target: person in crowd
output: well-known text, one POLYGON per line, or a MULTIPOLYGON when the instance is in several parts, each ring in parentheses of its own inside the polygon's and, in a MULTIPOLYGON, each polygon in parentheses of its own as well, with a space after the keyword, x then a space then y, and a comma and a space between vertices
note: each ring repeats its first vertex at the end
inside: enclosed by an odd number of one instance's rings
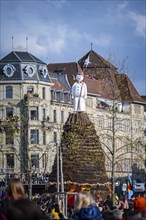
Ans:
POLYGON ((123 219, 130 220, 142 220, 140 219, 146 220, 146 199, 143 197, 136 197, 133 203, 133 208, 127 212, 127 214, 125 218, 123 219))
POLYGON ((55 220, 63 220, 67 219, 64 217, 62 212, 58 204, 54 204, 53 209, 52 207, 51 213, 53 216, 55 220))
POLYGON ((127 198, 123 196, 120 196, 119 207, 120 210, 129 209, 129 206, 127 198))
POLYGON ((139 220, 143 219, 142 216, 142 212, 137 211, 133 210, 131 210, 130 212, 129 210, 126 220, 139 220))
POLYGON ((146 210, 142 212, 142 216, 143 220, 146 220, 146 210))
POLYGON ((134 210, 142 212, 146 211, 146 199, 143 197, 136 197, 134 201, 133 206, 134 210))
POLYGON ((106 209, 108 209, 112 210, 113 209, 113 205, 112 200, 110 195, 107 195, 107 199, 105 200, 103 205, 104 205, 106 209))
POLYGON ((113 212, 113 216, 114 216, 116 220, 122 220, 122 214, 121 210, 117 209, 114 209, 113 212))
POLYGON ((7 219, 10 220, 40 220, 45 219, 47 220, 47 218, 42 216, 42 213, 39 207, 36 206, 35 203, 27 199, 22 198, 18 200, 13 200, 8 208, 7 213, 7 219))
POLYGON ((17 200, 21 198, 24 198, 25 196, 25 191, 24 187, 22 183, 18 178, 15 178, 11 180, 10 181, 8 185, 8 191, 7 189, 9 199, 12 200, 17 200))
POLYGON ((103 210, 102 215, 104 220, 115 220, 115 218, 113 212, 110 210, 103 210))
POLYGON ((99 209, 96 205, 92 195, 88 192, 86 191, 82 191, 76 196, 75 200, 74 209, 75 207, 75 212, 72 217, 73 220, 103 220, 102 215, 99 209))
POLYGON ((1 198, 0 207, 0 219, 3 220, 7 219, 7 213, 8 205, 9 207, 11 201, 16 200, 17 200, 21 199, 25 197, 25 191, 24 187, 22 183, 19 179, 15 178, 9 181, 7 192, 4 194, 2 200, 1 198))

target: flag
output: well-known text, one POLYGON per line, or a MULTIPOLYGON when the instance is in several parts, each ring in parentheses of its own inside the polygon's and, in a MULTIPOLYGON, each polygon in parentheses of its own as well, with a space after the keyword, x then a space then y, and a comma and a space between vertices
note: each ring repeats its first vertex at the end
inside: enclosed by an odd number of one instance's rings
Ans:
POLYGON ((131 188, 133 188, 132 184, 132 180, 130 175, 128 172, 128 185, 127 185, 128 199, 130 199, 132 197, 133 193, 133 189, 131 188))

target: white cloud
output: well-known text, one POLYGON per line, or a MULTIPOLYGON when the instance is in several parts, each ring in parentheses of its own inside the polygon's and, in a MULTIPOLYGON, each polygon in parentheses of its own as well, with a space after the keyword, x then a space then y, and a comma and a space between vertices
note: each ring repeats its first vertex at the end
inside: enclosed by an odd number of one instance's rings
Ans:
POLYGON ((134 27, 135 25, 136 31, 139 36, 146 37, 146 16, 138 14, 138 13, 133 12, 129 12, 128 16, 133 22, 134 27))
POLYGON ((92 43, 98 46, 106 47, 110 45, 111 41, 111 36, 109 35, 103 34, 105 33, 100 33, 98 37, 97 35, 97 37, 90 34, 86 32, 84 32, 83 35, 83 39, 88 41, 89 43, 93 42, 92 43))
MULTIPOLYGON (((9 20, 9 25, 7 26, 3 23, 3 29, 5 33, 4 33, 1 41, 1 45, 5 45, 4 50, 11 49, 11 37, 14 36, 14 47, 20 45, 25 48, 26 46, 26 37, 28 37, 28 50, 37 56, 42 56, 54 55, 58 55, 70 51, 71 48, 78 50, 78 47, 81 45, 90 44, 92 41, 94 45, 107 46, 110 44, 110 36, 106 36, 106 35, 101 33, 96 37, 97 34, 89 34, 88 32, 84 32, 80 29, 78 30, 73 27, 68 25, 64 23, 62 24, 57 21, 47 19, 44 21, 41 16, 34 11, 29 10, 24 10, 25 17, 21 16, 20 20, 15 17, 11 20, 9 20), (8 44, 3 43, 7 40, 8 44)), ((20 15, 20 7, 16 14, 20 15)))

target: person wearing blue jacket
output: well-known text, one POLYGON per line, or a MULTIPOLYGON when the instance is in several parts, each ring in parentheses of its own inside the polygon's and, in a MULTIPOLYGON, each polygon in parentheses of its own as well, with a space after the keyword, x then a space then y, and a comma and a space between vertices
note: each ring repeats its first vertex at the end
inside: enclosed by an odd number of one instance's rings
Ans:
POLYGON ((94 200, 92 196, 89 192, 85 191, 82 191, 76 196, 75 201, 75 212, 72 217, 73 220, 103 220, 102 215, 99 209, 96 205, 94 200))

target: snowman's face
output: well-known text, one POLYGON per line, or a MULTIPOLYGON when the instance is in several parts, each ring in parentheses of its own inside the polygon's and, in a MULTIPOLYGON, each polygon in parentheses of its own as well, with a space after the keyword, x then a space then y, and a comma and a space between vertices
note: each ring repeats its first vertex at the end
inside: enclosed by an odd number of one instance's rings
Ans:
POLYGON ((77 82, 81 82, 83 79, 84 78, 83 75, 77 75, 76 78, 77 82))

